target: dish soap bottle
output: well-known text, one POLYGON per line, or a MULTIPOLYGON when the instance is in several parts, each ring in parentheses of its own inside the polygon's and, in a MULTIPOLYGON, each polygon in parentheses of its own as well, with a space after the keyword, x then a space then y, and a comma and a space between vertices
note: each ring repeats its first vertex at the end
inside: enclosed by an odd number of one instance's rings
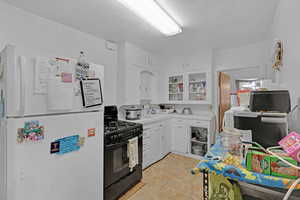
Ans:
POLYGON ((76 78, 80 80, 83 79, 87 78, 88 77, 89 65, 86 59, 85 55, 83 51, 81 51, 79 56, 77 60, 76 73, 76 78))

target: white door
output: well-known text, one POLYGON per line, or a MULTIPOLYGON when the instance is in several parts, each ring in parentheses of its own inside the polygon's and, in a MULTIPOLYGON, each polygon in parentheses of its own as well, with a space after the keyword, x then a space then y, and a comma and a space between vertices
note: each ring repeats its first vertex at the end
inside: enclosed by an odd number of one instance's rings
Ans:
POLYGON ((188 151, 188 146, 187 127, 183 124, 176 124, 173 126, 172 137, 172 150, 179 153, 187 153, 188 151))
MULTIPOLYGON (((47 58, 32 58, 19 56, 15 54, 15 46, 7 46, 1 53, 6 61, 4 67, 6 71, 4 75, 6 80, 7 102, 7 116, 25 116, 40 115, 52 113, 61 113, 97 110, 101 109, 101 106, 89 108, 84 108, 82 98, 80 87, 80 81, 76 79, 76 59, 68 59, 68 61, 60 61, 66 63, 54 64, 53 63, 56 59, 51 57, 47 58), (60 108, 56 108, 50 107, 51 103, 54 105, 65 104, 60 108), (52 81, 50 87, 49 77, 56 81, 52 81), (68 78, 63 78, 66 73, 68 78), (54 91, 53 93, 48 92, 50 91, 54 91), (53 90, 49 89, 54 88, 53 90)), ((103 66, 90 63, 89 74, 94 78, 100 79, 101 84, 101 88, 103 91, 104 77, 104 68, 103 66)))
POLYGON ((8 119, 7 129, 8 167, 8 200, 42 200, 84 200, 82 199, 97 200, 102 199, 103 193, 102 189, 103 185, 103 126, 99 126, 103 120, 103 112, 91 112, 89 113, 60 115, 56 115, 44 117, 8 119), (51 154, 50 149, 51 143, 62 138, 77 135, 85 138, 85 143, 79 150, 61 155, 57 154, 51 154), (44 140, 36 141, 29 141, 21 143, 17 143, 17 136, 19 128, 24 128, 26 122, 31 122, 36 119, 40 126, 44 126, 44 140), (96 134, 92 137, 87 137, 89 129, 93 129, 96 134))

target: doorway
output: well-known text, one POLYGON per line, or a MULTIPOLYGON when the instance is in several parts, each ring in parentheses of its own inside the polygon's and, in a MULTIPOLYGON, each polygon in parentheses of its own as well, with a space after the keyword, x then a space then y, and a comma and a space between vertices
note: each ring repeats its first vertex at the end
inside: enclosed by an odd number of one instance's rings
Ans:
POLYGON ((266 78, 266 74, 264 72, 262 67, 257 66, 255 67, 251 67, 239 68, 231 69, 217 70, 217 101, 218 105, 217 109, 218 113, 218 131, 222 133, 225 113, 230 110, 235 108, 242 107, 247 108, 249 105, 250 93, 251 91, 261 89, 263 86, 263 82, 266 78))

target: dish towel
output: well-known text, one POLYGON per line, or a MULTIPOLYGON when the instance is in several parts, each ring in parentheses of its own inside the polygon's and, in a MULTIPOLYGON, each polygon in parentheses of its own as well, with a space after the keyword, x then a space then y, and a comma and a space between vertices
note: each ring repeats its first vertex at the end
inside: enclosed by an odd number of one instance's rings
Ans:
POLYGON ((133 168, 139 163, 138 154, 139 156, 138 147, 138 137, 133 138, 128 140, 127 150, 127 154, 129 158, 129 165, 130 171, 133 171, 133 168))

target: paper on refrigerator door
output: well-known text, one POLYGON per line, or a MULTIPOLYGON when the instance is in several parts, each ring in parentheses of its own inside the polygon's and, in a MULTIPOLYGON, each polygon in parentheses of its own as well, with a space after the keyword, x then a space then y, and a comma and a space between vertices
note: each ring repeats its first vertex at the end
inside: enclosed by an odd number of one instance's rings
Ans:
POLYGON ((73 89, 73 84, 71 83, 66 83, 61 81, 61 77, 55 77, 48 79, 48 95, 47 93, 48 100, 47 105, 48 103, 48 110, 71 110, 73 106, 73 98, 74 94, 73 89))
POLYGON ((38 59, 37 57, 35 61, 34 72, 35 81, 34 90, 35 94, 46 94, 47 92, 47 83, 50 71, 51 66, 48 58, 44 58, 40 57, 38 59))
POLYGON ((74 61, 68 59, 56 58, 44 58, 38 57, 40 58, 36 58, 35 67, 35 93, 38 94, 46 94, 47 92, 48 83, 48 79, 52 77, 49 77, 53 75, 61 76, 61 81, 64 82, 69 82, 69 83, 73 82, 74 66, 75 66, 74 61))

